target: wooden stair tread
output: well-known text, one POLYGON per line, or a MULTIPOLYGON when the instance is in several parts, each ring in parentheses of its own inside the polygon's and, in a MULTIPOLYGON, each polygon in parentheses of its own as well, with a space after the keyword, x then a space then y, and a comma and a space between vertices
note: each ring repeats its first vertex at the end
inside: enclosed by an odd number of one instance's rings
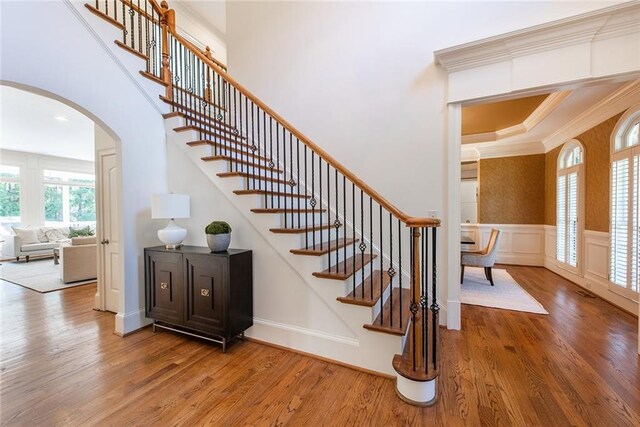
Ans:
POLYGON ((324 224, 322 225, 314 225, 316 226, 311 225, 307 227, 289 228, 271 228, 270 231, 277 234, 300 234, 317 231, 324 230, 335 226, 331 224, 324 224))
POLYGON ((138 51, 130 46, 129 46, 121 41, 116 39, 114 41, 116 45, 130 53, 145 61, 148 61, 148 56, 138 51))
MULTIPOLYGON (((255 208, 250 210, 254 213, 262 214, 285 213, 305 213, 305 209, 279 208, 255 208)), ((314 213, 326 212, 326 209, 315 209, 314 213)), ((308 213, 312 213, 312 211, 308 209, 308 213)))
POLYGON ((119 29, 122 30, 124 29, 124 25, 113 18, 107 15, 93 6, 87 3, 85 5, 86 8, 99 17, 110 23, 115 26, 119 29))
MULTIPOLYGON (((409 330, 402 354, 396 354, 391 362, 394 369, 398 374, 415 381, 430 381, 438 376, 440 367, 442 343, 442 335, 438 324, 437 339, 437 360, 434 367, 431 343, 430 340, 428 344, 430 353, 427 362, 427 369, 423 367, 417 367, 415 371, 410 353, 411 349, 411 343, 413 339, 413 326, 409 330)), ((427 328, 430 332, 426 335, 428 340, 432 339, 432 320, 430 312, 428 312, 427 328)), ((415 331, 418 332, 419 328, 415 331)))
POLYGON ((272 178, 267 176, 240 171, 234 171, 232 172, 223 172, 217 173, 217 176, 222 178, 235 177, 241 177, 246 178, 250 180, 261 181, 265 181, 278 183, 283 184, 289 184, 289 181, 279 178, 272 178))
MULTIPOLYGON (((154 82, 164 86, 166 87, 168 84, 161 79, 153 74, 143 70, 142 70, 138 72, 144 77, 154 82)), ((168 114, 163 114, 163 118, 167 118, 168 114)))
POLYGON ((303 194, 299 195, 295 193, 281 192, 265 190, 255 189, 248 189, 250 190, 244 189, 246 190, 234 190, 234 193, 238 195, 271 195, 280 197, 299 198, 311 198, 311 196, 303 194))
POLYGON ((209 115, 193 109, 183 105, 175 101, 171 100, 167 98, 163 95, 159 95, 159 98, 164 102, 180 110, 185 110, 183 111, 178 111, 181 113, 188 112, 189 114, 198 116, 207 119, 214 121, 222 126, 226 127, 230 129, 235 130, 235 128, 231 125, 219 120, 211 118, 209 115))
POLYGON ((382 275, 382 290, 385 291, 391 282, 391 279, 387 272, 381 272, 381 270, 375 270, 371 275, 365 278, 363 282, 358 285, 355 289, 355 297, 353 291, 349 293, 346 297, 338 297, 337 300, 344 303, 365 306, 372 307, 379 301, 381 294, 380 284, 382 275))
POLYGON ((187 145, 191 147, 203 145, 215 146, 223 150, 231 151, 238 154, 265 161, 270 160, 266 157, 256 154, 247 148, 241 148, 235 147, 238 145, 245 146, 245 144, 241 144, 235 143, 227 145, 222 143, 209 140, 198 140, 187 142, 187 145))
POLYGON ((393 288, 391 296, 385 303, 381 312, 372 324, 365 324, 364 328, 371 330, 400 336, 405 335, 411 314, 409 310, 411 295, 409 289, 393 288), (402 291, 402 326, 400 326, 400 311, 398 308, 400 305, 400 297, 402 291), (393 301, 393 312, 390 310, 393 301))
POLYGON ((313 272, 314 277, 336 280, 345 280, 377 257, 376 255, 368 254, 357 254, 343 261, 335 266, 321 272, 313 272), (355 257, 355 263, 353 262, 355 257))
MULTIPOLYGON (((183 125, 185 126, 180 126, 173 129, 176 132, 181 132, 194 131, 212 136, 212 137, 217 138, 223 139, 232 143, 240 143, 240 140, 246 140, 246 138, 232 133, 222 131, 221 129, 216 128, 208 129, 204 129, 198 126, 194 125, 183 125)), ((250 147, 250 146, 245 144, 245 146, 250 147)))
POLYGON ((217 161, 222 160, 229 161, 234 163, 252 167, 265 170, 269 173, 274 173, 279 174, 283 172, 278 169, 272 169, 267 165, 253 162, 241 159, 237 159, 230 156, 224 155, 216 155, 214 156, 205 156, 200 159, 207 162, 212 161, 217 161))
POLYGON ((308 248, 294 249, 290 250, 290 252, 297 255, 320 256, 328 253, 342 248, 350 245, 359 240, 357 239, 348 238, 346 239, 339 238, 328 242, 318 243, 308 248))
MULTIPOLYGON (((194 114, 200 116, 197 119, 195 116, 183 111, 173 111, 168 113, 163 114, 163 118, 167 119, 174 117, 182 117, 186 120, 196 120, 205 126, 210 126, 222 130, 221 128, 225 128, 227 133, 229 132, 235 135, 233 126, 227 124, 223 121, 215 119, 207 115, 204 115, 198 112, 194 112, 194 114)), ((160 96, 163 101, 177 108, 181 108, 187 110, 191 110, 179 104, 169 100, 162 96, 160 96)))
POLYGON ((173 88, 178 91, 184 93, 186 97, 187 96, 194 98, 202 102, 204 102, 214 107, 219 110, 226 111, 226 108, 215 103, 211 101, 207 101, 206 99, 201 96, 191 92, 179 86, 174 85, 173 88))

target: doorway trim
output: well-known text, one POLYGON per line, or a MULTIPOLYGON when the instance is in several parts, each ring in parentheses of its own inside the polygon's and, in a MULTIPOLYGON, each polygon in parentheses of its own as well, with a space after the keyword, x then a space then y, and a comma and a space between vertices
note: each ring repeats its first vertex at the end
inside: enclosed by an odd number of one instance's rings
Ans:
POLYGON ((640 77, 640 55, 623 55, 619 53, 640 51, 640 26, 636 25, 640 17, 640 1, 635 0, 567 18, 433 52, 435 63, 446 69, 448 82, 447 147, 446 153, 448 168, 446 177, 447 189, 447 273, 449 280, 447 292, 447 324, 449 329, 461 329, 459 296, 460 292, 459 276, 460 194, 459 188, 462 126, 461 121, 461 107, 463 103, 482 100, 486 101, 518 96, 538 94, 546 91, 565 90, 591 83, 628 80, 640 77), (555 64, 542 70, 535 64, 555 64))

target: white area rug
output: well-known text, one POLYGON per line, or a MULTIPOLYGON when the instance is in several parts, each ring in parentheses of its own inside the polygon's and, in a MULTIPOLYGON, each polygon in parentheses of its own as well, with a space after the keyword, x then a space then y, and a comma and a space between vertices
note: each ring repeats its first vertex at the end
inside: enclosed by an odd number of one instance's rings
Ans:
POLYGON ((31 260, 30 262, 3 262, 0 266, 0 278, 4 280, 36 291, 41 293, 45 293, 87 284, 95 283, 96 279, 65 284, 60 277, 59 269, 61 265, 54 265, 52 258, 31 260))
POLYGON ((495 286, 491 286, 489 282, 485 277, 484 268, 465 267, 464 281, 461 287, 461 294, 460 299, 463 304, 467 304, 488 307, 541 314, 549 314, 542 305, 521 287, 506 270, 493 268, 492 272, 495 286))

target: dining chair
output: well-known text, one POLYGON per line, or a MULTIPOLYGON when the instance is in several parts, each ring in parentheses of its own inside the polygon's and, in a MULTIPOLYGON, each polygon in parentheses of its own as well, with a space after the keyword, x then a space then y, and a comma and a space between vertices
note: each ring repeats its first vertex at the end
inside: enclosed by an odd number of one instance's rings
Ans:
POLYGON ((492 286, 494 286, 492 275, 492 268, 494 265, 496 260, 501 233, 499 229, 492 229, 487 247, 480 251, 472 252, 461 252, 461 284, 463 283, 465 266, 474 267, 484 267, 485 276, 492 286))

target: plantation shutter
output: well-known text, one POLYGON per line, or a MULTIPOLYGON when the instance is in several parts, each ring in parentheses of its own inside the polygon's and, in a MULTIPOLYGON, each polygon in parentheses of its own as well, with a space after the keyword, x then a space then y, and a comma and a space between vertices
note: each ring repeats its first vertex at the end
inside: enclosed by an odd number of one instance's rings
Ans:
POLYGON ((566 208, 567 212, 567 243, 567 252, 566 263, 574 267, 578 266, 577 265, 578 213, 578 176, 577 172, 573 172, 568 175, 566 208))
POLYGON ((640 148, 633 149, 633 173, 632 177, 633 187, 633 199, 631 213, 632 218, 631 231, 632 238, 631 265, 631 279, 630 288, 632 292, 640 292, 640 148))
POLYGON ((558 175, 557 184, 557 222, 556 226, 557 232, 557 260, 561 262, 566 262, 566 210, 566 175, 558 175))
POLYGON ((627 263, 629 254, 629 207, 630 159, 627 157, 612 161, 611 192, 611 246, 610 269, 610 281, 615 284, 626 288, 628 267, 627 263))

